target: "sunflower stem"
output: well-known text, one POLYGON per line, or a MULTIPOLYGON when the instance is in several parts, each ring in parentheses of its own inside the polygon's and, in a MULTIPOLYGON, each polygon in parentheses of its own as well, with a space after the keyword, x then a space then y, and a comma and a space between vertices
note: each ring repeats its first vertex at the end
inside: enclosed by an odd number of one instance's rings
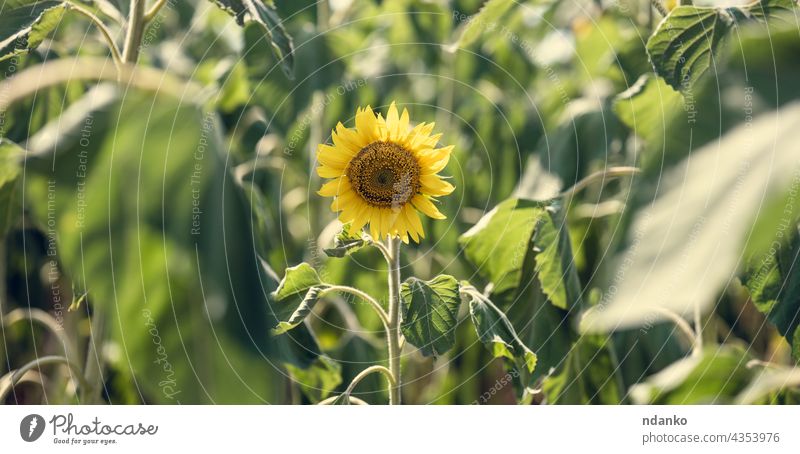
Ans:
POLYGON ((400 313, 400 238, 390 237, 388 243, 389 255, 388 260, 389 312, 388 349, 389 370, 391 374, 395 379, 394 383, 390 383, 389 405, 397 405, 401 404, 401 379, 400 358, 401 354, 400 313))

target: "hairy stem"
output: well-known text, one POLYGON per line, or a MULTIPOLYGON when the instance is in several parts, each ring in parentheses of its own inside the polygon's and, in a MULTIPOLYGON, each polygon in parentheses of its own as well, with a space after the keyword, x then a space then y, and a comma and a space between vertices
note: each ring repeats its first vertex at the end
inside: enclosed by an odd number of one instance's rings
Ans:
POLYGON ((71 1, 68 3, 70 8, 89 19, 98 28, 107 44, 112 54, 112 59, 118 70, 122 62, 122 57, 118 48, 109 30, 102 21, 102 20, 90 11, 83 7, 71 1))
POLYGON ((400 239, 390 237, 389 242, 389 248, 390 255, 388 275, 389 297, 389 322, 388 337, 389 369, 393 377, 395 377, 395 383, 391 385, 389 400, 390 405, 399 405, 401 402, 401 381, 400 358, 401 354, 400 337, 400 248, 400 239))
POLYGON ((153 20, 160 10, 167 2, 167 0, 157 0, 145 14, 143 19, 145 24, 153 20))
POLYGON ((349 396, 355 388, 359 382, 369 375, 373 373, 381 373, 387 378, 389 385, 393 387, 396 383, 396 379, 390 370, 383 366, 378 365, 374 365, 365 369, 355 376, 345 391, 344 394, 349 396))
POLYGON ((145 22, 144 19, 144 0, 131 0, 131 3, 126 36, 124 46, 123 54, 122 58, 124 63, 135 64, 138 59, 141 42, 143 35, 145 22))

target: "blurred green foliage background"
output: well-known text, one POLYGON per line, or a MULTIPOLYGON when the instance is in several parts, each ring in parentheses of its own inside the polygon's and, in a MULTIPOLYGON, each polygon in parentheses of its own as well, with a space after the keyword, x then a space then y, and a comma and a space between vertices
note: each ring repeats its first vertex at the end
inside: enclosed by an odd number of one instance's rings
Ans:
MULTIPOLYGON (((158 70, 144 86, 82 79, 40 87, 4 110, 0 148, 3 249, 0 376, 44 355, 64 355, 103 386, 96 396, 76 395, 69 368, 49 365, 34 370, 6 396, 5 403, 69 403, 95 399, 116 403, 315 403, 342 390, 361 369, 385 359, 380 321, 364 304, 327 296, 304 325, 278 338, 268 334, 275 321, 267 305, 284 269, 306 260, 329 282, 352 285, 385 300, 385 263, 374 250, 362 250, 342 260, 324 255, 340 227, 326 200, 315 194, 321 182, 314 172, 317 143, 327 143, 337 121, 352 127, 356 107, 368 105, 384 113, 391 100, 409 109, 413 121, 435 121, 443 143, 457 145, 446 171, 457 190, 439 205, 447 221, 423 220, 427 239, 404 249, 404 274, 429 279, 442 272, 470 281, 481 289, 494 281, 491 272, 466 256, 459 238, 497 205, 511 198, 547 200, 598 171, 623 165, 642 168, 639 177, 594 181, 558 208, 578 286, 574 304, 556 307, 540 287, 533 252, 525 251, 518 283, 491 297, 508 315, 523 342, 539 356, 533 403, 732 402, 763 375, 749 361, 769 362, 792 373, 792 334, 797 342, 797 256, 789 254, 773 272, 776 284, 795 283, 766 300, 783 303, 784 321, 768 320, 773 307, 758 306, 740 280, 718 288, 717 304, 704 315, 704 351, 692 356, 692 345, 668 318, 604 335, 580 332, 578 315, 600 302, 619 268, 613 258, 630 246, 632 216, 672 183, 661 178, 687 156, 753 118, 791 104, 800 94, 800 37, 796 12, 767 22, 756 19, 710 41, 711 66, 686 89, 657 74, 645 46, 662 18, 647 1, 491 1, 480 15, 481 0, 389 0, 274 1, 294 48, 292 58, 279 61, 263 28, 254 23, 242 26, 212 1, 168 2, 145 30, 138 65, 158 70), (662 389, 647 380, 686 359, 700 363, 662 389), (48 328, 30 316, 47 312, 57 324, 48 328), (744 91, 753 93, 745 112, 744 91)), ((415 404, 515 403, 521 392, 503 378, 514 370, 484 349, 462 309, 454 349, 441 358, 426 358, 407 345, 404 358, 404 402, 415 404)), ((108 54, 96 29, 83 16, 66 14, 38 48, 0 63, 4 81, 53 61, 108 54)), ((372 375, 353 394, 370 403, 386 402, 383 379, 372 375)), ((773 385, 756 402, 796 402, 796 391, 773 385)), ((522 241, 527 248, 532 232, 498 231, 493 241, 522 241)), ((737 237, 729 240, 758 258, 769 246, 745 248, 737 237)), ((127 0, 110 1, 123 18, 129 13, 127 0)), ((778 222, 765 213, 758 224, 768 230, 778 222)), ((122 40, 124 25, 110 21, 116 39, 122 40)), ((102 14, 105 2, 84 2, 102 14)), ((489 260, 509 262, 498 250, 489 260)))

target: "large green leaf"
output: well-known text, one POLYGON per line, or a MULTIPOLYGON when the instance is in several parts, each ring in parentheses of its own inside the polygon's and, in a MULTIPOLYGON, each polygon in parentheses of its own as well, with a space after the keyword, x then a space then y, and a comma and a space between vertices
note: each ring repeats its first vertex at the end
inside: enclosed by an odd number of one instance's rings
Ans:
POLYGON ((440 356, 452 348, 455 342, 455 329, 457 325, 457 314, 460 302, 458 281, 454 277, 447 275, 440 275, 429 281, 425 281, 411 277, 403 283, 401 288, 403 320, 401 329, 408 342, 419 348, 424 356, 440 356))
POLYGON ((59 1, 38 1, 17 0, 4 3, 0 21, 0 61, 25 53, 39 46, 43 41, 60 23, 70 5, 59 1))
POLYGON ((283 25, 272 0, 210 0, 233 17, 238 25, 246 28, 250 23, 258 26, 270 43, 273 54, 278 61, 285 75, 293 79, 294 65, 294 50, 292 40, 283 25))
POLYGON ((636 214, 631 227, 632 239, 628 247, 616 258, 626 271, 602 305, 588 312, 582 325, 587 329, 610 330, 647 324, 664 318, 662 308, 685 315, 692 314, 698 304, 702 312, 713 305, 717 294, 726 283, 735 278, 746 234, 753 224, 766 194, 781 194, 787 190, 798 167, 797 157, 793 147, 800 141, 800 132, 793 119, 800 116, 800 103, 795 102, 785 106, 776 113, 762 114, 753 121, 732 130, 717 142, 705 146, 659 179, 660 191, 655 200, 636 214), (708 177, 713 168, 713 178, 708 177))
POLYGON ((563 309, 571 308, 580 299, 580 290, 575 271, 568 236, 562 222, 556 222, 557 207, 551 202, 540 202, 521 199, 508 199, 496 207, 460 238, 466 256, 493 285, 492 294, 500 294, 518 289, 526 273, 535 274, 543 290, 552 304, 563 309), (531 254, 535 254, 535 269, 525 269, 526 259, 531 254))
POLYGON ((523 385, 528 387, 537 363, 537 356, 519 338, 513 326, 504 313, 487 298, 474 291, 462 293, 469 301, 469 309, 473 323, 480 341, 491 351, 493 356, 497 358, 504 358, 511 360, 523 377, 523 385))
POLYGON ((742 283, 749 289, 751 299, 760 312, 765 314, 792 346, 793 357, 800 362, 800 235, 797 224, 792 224, 777 232, 781 232, 781 238, 775 241, 763 252, 754 254, 748 259, 742 283))
POLYGON ((204 114, 195 104, 181 104, 167 95, 152 96, 129 89, 123 101, 110 104, 102 114, 95 113, 83 123, 87 134, 73 144, 65 140, 55 158, 51 155, 27 162, 26 195, 31 200, 53 200, 53 204, 31 203, 31 216, 42 225, 55 220, 59 261, 79 290, 86 290, 97 311, 108 316, 112 344, 119 347, 111 362, 141 399, 151 403, 274 402, 280 398, 274 385, 282 379, 267 359, 279 343, 269 337, 263 280, 249 241, 252 236, 243 205, 227 172, 219 136, 219 124, 214 114, 204 114))
POLYGON ((630 391, 630 396, 636 404, 664 404, 668 405, 733 403, 737 395, 744 391, 756 373, 748 367, 749 356, 743 348, 736 346, 709 346, 699 354, 688 357, 675 363, 651 377, 645 382, 633 386, 630 391))
POLYGON ((665 17, 647 43, 647 50, 656 72, 670 85, 677 90, 688 90, 712 66, 718 48, 725 35, 739 22, 752 19, 765 20, 767 16, 782 12, 792 11, 796 5, 796 0, 761 0, 751 4, 740 7, 719 8, 684 5, 675 8, 665 17))
POLYGON ((311 287, 290 315, 285 320, 279 319, 278 326, 271 331, 275 335, 282 334, 296 327, 305 320, 306 317, 310 314, 320 297, 320 292, 323 290, 319 287, 311 287))

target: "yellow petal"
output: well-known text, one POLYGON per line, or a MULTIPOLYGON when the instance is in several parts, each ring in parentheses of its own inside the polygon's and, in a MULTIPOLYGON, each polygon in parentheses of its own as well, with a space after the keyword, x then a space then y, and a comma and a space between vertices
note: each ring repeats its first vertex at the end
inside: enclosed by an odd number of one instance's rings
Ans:
POLYGON ((412 198, 412 202, 415 207, 422 212, 428 216, 434 219, 446 219, 446 216, 442 214, 429 198, 423 195, 417 194, 412 198))
POLYGON ((325 197, 332 197, 338 195, 343 192, 352 190, 349 181, 349 180, 346 176, 342 176, 326 183, 322 186, 318 192, 319 195, 325 197))
POLYGON ((343 175, 343 169, 339 169, 330 167, 329 166, 321 165, 316 169, 319 176, 323 178, 337 178, 343 175))
POLYGON ((347 128, 340 122, 337 125, 336 131, 332 133, 332 140, 341 154, 345 154, 349 157, 355 156, 364 146, 360 144, 365 141, 357 133, 347 128))
POLYGON ((407 136, 409 132, 409 127, 410 119, 408 111, 405 107, 400 117, 397 129, 398 129, 398 134, 396 139, 400 142, 404 141, 407 136))
POLYGON ((368 143, 378 139, 379 135, 377 119, 373 111, 369 105, 366 108, 357 112, 356 117, 356 125, 357 133, 362 137, 366 139, 368 143))
POLYGON ((342 153, 339 148, 331 147, 327 145, 319 145, 317 156, 318 161, 322 164, 329 167, 339 169, 343 171, 349 163, 351 159, 350 155, 346 153, 342 153))
POLYGON ((421 175, 420 180, 421 186, 421 193, 432 196, 440 196, 447 195, 453 192, 455 186, 441 179, 436 175, 421 175))
POLYGON ((388 132, 388 138, 391 140, 397 140, 398 132, 399 120, 398 111, 394 100, 390 105, 387 114, 386 120, 386 124, 388 132))
POLYGON ((406 220, 408 226, 408 230, 412 238, 415 242, 419 242, 419 238, 424 238, 424 231, 421 222, 417 213, 411 206, 407 204, 404 208, 403 213, 406 220))

